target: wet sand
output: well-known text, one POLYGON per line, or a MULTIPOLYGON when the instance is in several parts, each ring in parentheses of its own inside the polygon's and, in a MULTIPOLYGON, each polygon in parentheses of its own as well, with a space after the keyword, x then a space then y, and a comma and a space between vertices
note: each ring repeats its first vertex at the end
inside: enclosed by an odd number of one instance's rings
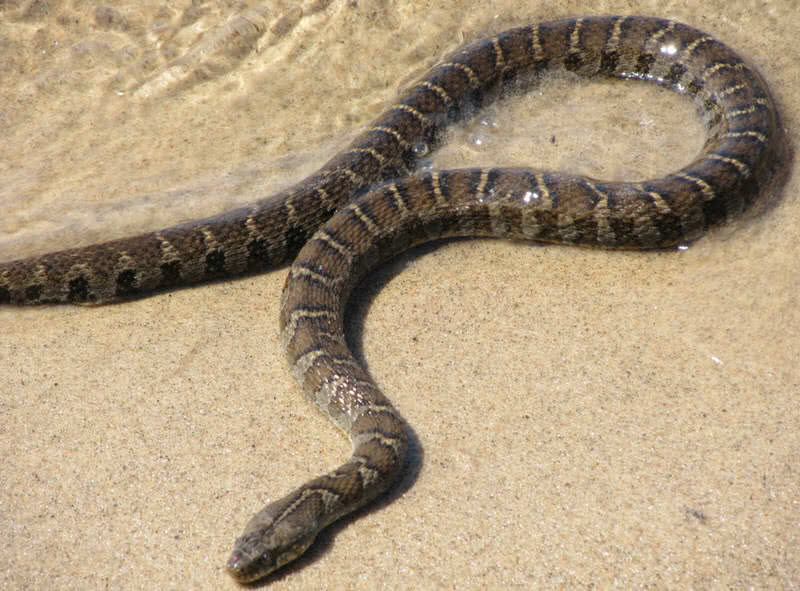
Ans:
MULTIPOLYGON (((797 245, 800 241, 800 183, 793 173, 773 208, 715 231, 681 252, 619 253, 474 239, 418 249, 371 275, 351 309, 350 336, 370 370, 414 429, 415 455, 401 488, 386 501, 324 534, 307 558, 270 580, 274 589, 715 588, 790 589, 800 587, 800 503, 797 459, 800 455, 800 314, 797 245)), ((373 117, 397 90, 462 41, 526 22, 586 13, 581 2, 453 2, 442 8, 423 2, 286 2, 216 4, 117 2, 110 8, 75 9, 57 2, 4 5, 0 27, 3 73, 0 84, 0 260, 117 237, 220 211, 272 192, 312 171, 373 117)), ((222 569, 234 539, 262 504, 345 459, 350 445, 298 392, 278 344, 277 315, 285 268, 261 276, 174 292, 110 307, 0 308, 0 588, 236 588, 222 569)), ((437 166, 527 164, 617 178, 658 175, 686 163, 704 140, 690 105, 666 92, 618 84, 578 84, 558 79, 539 92, 489 111, 486 123, 463 128, 435 160, 437 166)), ((794 42, 800 21, 792 2, 710 2, 696 8, 642 1, 636 11, 683 20, 732 44, 759 68, 776 93, 793 143, 800 137, 800 51, 794 42)), ((629 2, 600 2, 595 13, 628 13, 629 2)))

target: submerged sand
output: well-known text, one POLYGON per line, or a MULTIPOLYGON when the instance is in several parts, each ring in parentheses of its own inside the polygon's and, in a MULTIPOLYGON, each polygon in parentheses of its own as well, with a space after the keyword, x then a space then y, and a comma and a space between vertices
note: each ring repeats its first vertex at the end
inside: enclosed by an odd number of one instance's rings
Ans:
MULTIPOLYGON (((459 241, 415 251, 369 277, 351 313, 351 336, 370 370, 415 430, 415 458, 399 491, 385 503, 325 535, 309 556, 271 581, 274 589, 711 588, 790 589, 800 587, 800 434, 800 315, 797 246, 800 241, 800 182, 791 175, 779 201, 767 212, 723 227, 679 253, 616 253, 491 241, 459 241)), ((459 42, 529 21, 585 13, 584 3, 500 2, 279 2, 200 3, 118 1, 107 6, 53 2, 6 3, 0 7, 0 122, 0 260, 117 237, 208 214, 263 196, 309 173, 379 112, 401 87, 459 42)), ((111 307, 0 308, 0 588, 236 588, 222 569, 235 536, 262 504, 345 459, 349 445, 298 392, 279 349, 276 321, 285 268, 261 276, 175 292, 111 307)), ((690 104, 657 89, 554 81, 541 91, 490 111, 483 122, 460 130, 436 165, 528 164, 620 179, 660 174, 686 163, 704 140, 690 104)), ((730 3, 710 0, 697 9, 645 0, 636 11, 678 19, 713 33, 746 54, 772 84, 794 144, 800 135, 799 17, 792 1, 730 3)), ((630 2, 597 2, 596 13, 629 13, 630 2)))

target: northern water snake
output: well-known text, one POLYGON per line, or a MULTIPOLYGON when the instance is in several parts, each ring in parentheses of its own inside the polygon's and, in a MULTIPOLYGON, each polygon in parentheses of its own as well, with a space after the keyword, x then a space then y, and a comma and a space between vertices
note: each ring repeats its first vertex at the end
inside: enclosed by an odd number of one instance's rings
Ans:
POLYGON ((258 579, 300 555, 324 527, 385 491, 402 471, 407 445, 405 423, 350 352, 343 334, 343 310, 352 289, 370 268, 417 243, 445 236, 492 236, 617 248, 664 248, 700 236, 707 228, 744 210, 771 180, 779 159, 781 135, 776 107, 762 78, 726 45, 693 28, 672 21, 646 17, 586 17, 523 26, 471 44, 442 60, 406 92, 346 149, 297 186, 248 206, 213 217, 121 240, 0 264, 0 303, 111 302, 161 290, 270 269, 293 260, 281 303, 281 338, 294 373, 308 397, 351 437, 354 456, 340 468, 305 484, 252 517, 228 562, 228 571, 240 582, 258 579), (672 88, 696 101, 709 135, 699 156, 684 168, 661 178, 638 182, 606 182, 573 175, 529 169, 469 169, 411 174, 420 156, 435 146, 446 124, 469 116, 507 87, 532 86, 542 73, 563 70, 583 76, 643 80, 672 88))

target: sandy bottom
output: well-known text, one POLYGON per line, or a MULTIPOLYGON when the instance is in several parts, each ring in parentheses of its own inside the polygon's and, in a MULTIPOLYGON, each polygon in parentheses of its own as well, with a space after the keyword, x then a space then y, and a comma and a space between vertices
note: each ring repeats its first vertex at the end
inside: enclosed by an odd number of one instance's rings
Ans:
MULTIPOLYGON (((270 580, 274 589, 716 588, 793 589, 800 587, 800 368, 799 180, 793 174, 774 208, 717 230, 680 253, 619 253, 474 240, 418 249, 375 273, 362 287, 350 315, 350 336, 370 370, 414 428, 415 447, 407 478, 388 500, 324 534, 308 556, 270 580)), ((89 243, 208 214, 274 191, 313 170, 433 60, 463 41, 529 21, 583 13, 585 3, 520 1, 439 3, 414 1, 137 2, 113 3, 7 2, 0 5, 0 122, 0 260, 89 243)), ((349 444, 300 396, 279 349, 276 321, 285 268, 262 276, 175 292, 111 307, 0 308, 0 589, 236 588, 222 569, 235 536, 260 506, 346 458, 349 444)), ((691 107, 667 92, 618 84, 589 85, 556 80, 548 88, 490 111, 483 122, 461 129, 436 165, 530 164, 622 179, 659 174, 684 164, 704 141, 691 107)), ((747 54, 773 86, 795 146, 800 128, 799 18, 793 1, 704 1, 701 8, 644 0, 636 11, 675 18, 709 31, 747 54)), ((599 2, 598 13, 630 13, 631 2, 599 2)))

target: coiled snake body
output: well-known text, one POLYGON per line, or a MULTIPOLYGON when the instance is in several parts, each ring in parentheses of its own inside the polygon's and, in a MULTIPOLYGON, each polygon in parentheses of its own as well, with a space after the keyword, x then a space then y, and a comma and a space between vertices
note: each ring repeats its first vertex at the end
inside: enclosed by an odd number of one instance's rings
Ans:
POLYGON ((347 463, 270 504, 251 519, 226 565, 238 581, 256 580, 299 556, 325 526, 384 492, 401 473, 408 444, 404 421, 349 351, 343 332, 343 309, 353 288, 372 267, 417 243, 447 236, 495 236, 606 247, 660 248, 698 237, 708 227, 747 207, 771 178, 776 167, 780 133, 777 112, 763 79, 726 45, 684 24, 648 17, 589 17, 548 22, 505 31, 493 38, 472 43, 441 61, 348 147, 310 177, 285 192, 225 214, 126 239, 0 264, 0 303, 110 302, 173 287, 265 270, 294 259, 283 293, 280 318, 281 340, 293 371, 307 396, 352 438, 353 454, 347 463), (534 83, 541 71, 569 71, 584 76, 644 80, 671 87, 695 100, 708 127, 708 139, 699 156, 688 166, 663 178, 640 182, 605 182, 579 176, 528 169, 469 169, 426 172, 409 176, 420 152, 433 145, 448 122, 467 117, 511 81, 534 83))

